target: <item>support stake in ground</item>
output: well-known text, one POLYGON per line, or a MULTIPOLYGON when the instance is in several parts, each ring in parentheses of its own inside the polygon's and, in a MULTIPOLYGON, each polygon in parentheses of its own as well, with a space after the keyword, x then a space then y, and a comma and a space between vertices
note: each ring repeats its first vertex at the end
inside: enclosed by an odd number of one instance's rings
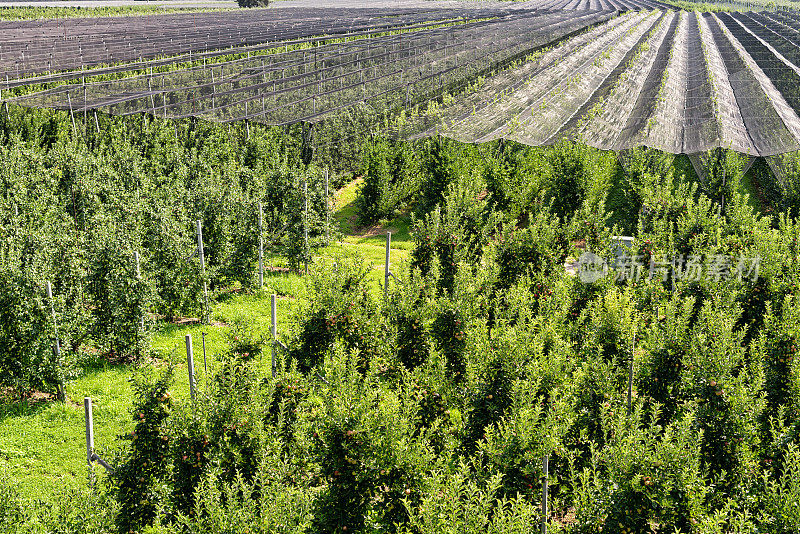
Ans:
POLYGON ((542 534, 547 534, 547 520, 549 512, 548 509, 548 487, 549 465, 549 455, 545 454, 543 458, 543 469, 542 504, 542 517, 541 530, 542 534))
POLYGON ((391 232, 387 232, 386 236, 385 255, 385 269, 384 292, 384 303, 386 304, 388 301, 389 289, 390 265, 390 258, 391 236, 391 232))
POLYGON ((271 326, 272 342, 271 363, 272 377, 276 378, 277 350, 277 325, 276 302, 276 294, 271 294, 271 326))
POLYGON ((260 201, 258 204, 258 220, 259 242, 258 256, 259 266, 259 288, 263 288, 264 282, 264 275, 263 254, 264 250, 263 233, 263 206, 260 201))
POLYGON ((59 401, 66 402, 65 388, 62 368, 60 342, 58 334, 57 322, 51 283, 47 280, 46 285, 46 293, 51 308, 51 312, 53 321, 55 342, 54 344, 55 364, 58 383, 57 386, 57 397, 59 401))
POLYGON ((187 334, 185 337, 186 350, 187 354, 187 363, 189 379, 190 393, 191 398, 194 403, 195 397, 195 386, 194 367, 193 352, 192 339, 191 334, 187 334))
POLYGON ((202 220, 196 220, 196 230, 198 245, 198 254, 200 263, 202 280, 203 282, 204 310, 204 314, 203 321, 205 322, 207 319, 209 305, 208 302, 208 294, 205 267, 205 261, 202 228, 202 220))

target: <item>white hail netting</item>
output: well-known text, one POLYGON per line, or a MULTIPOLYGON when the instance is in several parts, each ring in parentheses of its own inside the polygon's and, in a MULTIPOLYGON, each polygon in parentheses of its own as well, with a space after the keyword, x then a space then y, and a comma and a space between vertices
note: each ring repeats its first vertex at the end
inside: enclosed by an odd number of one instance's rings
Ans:
POLYGON ((459 23, 443 27, 425 28, 394 35, 383 35, 298 49, 287 48, 236 60, 94 83, 64 85, 14 99, 17 104, 80 111, 100 108, 112 114, 123 115, 146 112, 167 118, 194 116, 220 122, 247 119, 273 124, 317 121, 345 108, 362 106, 377 114, 406 106, 411 102, 437 95, 443 88, 457 87, 482 72, 537 47, 548 44, 587 26, 610 18, 611 12, 523 11, 490 19, 459 23))
MULTIPOLYGON (((671 153, 698 154, 722 147, 753 156, 772 156, 800 150, 800 16, 796 13, 697 13, 641 9, 662 6, 651 0, 537 0, 511 4, 447 4, 445 8, 410 6, 406 9, 330 9, 288 8, 254 11, 258 24, 247 24, 241 37, 235 24, 219 22, 219 15, 149 17, 162 31, 148 30, 148 60, 138 59, 144 47, 133 34, 114 35, 115 22, 106 20, 101 39, 83 39, 79 50, 97 66, 96 70, 42 73, 58 27, 38 22, 46 38, 23 43, 33 30, 24 23, 14 23, 0 36, 1 67, 8 73, 20 68, 37 78, 13 77, 0 90, 38 82, 81 81, 10 99, 16 104, 84 112, 97 109, 120 115, 144 113, 173 118, 195 116, 222 122, 246 119, 276 125, 300 122, 328 122, 338 128, 392 123, 392 134, 404 139, 441 134, 469 143, 505 138, 531 145, 549 144, 567 136, 602 149, 622 150, 643 145, 671 153), (224 24, 215 46, 233 46, 239 39, 246 47, 210 50, 203 37, 215 23, 224 24), (129 56, 134 63, 103 67, 106 48, 129 56), (168 34, 188 23, 198 26, 177 44, 168 34), (194 66, 180 66, 194 49, 194 66), (222 51, 240 54, 235 60, 221 56, 222 51), (29 56, 23 61, 13 59, 25 49, 29 56), (210 61, 198 65, 198 50, 210 61), (101 73, 118 79, 96 81, 101 73), (348 40, 330 40, 346 33, 348 40), (159 57, 160 50, 174 59, 159 57)), ((65 67, 75 66, 74 42, 65 58, 65 67)), ((75 28, 95 28, 98 23, 78 22, 75 28)))
POLYGON ((800 28, 800 18, 793 14, 701 14, 682 12, 630 12, 564 41, 518 69, 503 72, 472 93, 457 97, 454 103, 436 110, 438 122, 429 128, 430 120, 409 124, 400 134, 409 137, 440 134, 464 141, 485 141, 502 137, 531 145, 547 144, 570 136, 598 148, 620 150, 642 145, 673 153, 702 153, 720 147, 755 156, 767 156, 800 150, 800 39, 796 30, 780 35, 755 19, 774 20, 800 28))

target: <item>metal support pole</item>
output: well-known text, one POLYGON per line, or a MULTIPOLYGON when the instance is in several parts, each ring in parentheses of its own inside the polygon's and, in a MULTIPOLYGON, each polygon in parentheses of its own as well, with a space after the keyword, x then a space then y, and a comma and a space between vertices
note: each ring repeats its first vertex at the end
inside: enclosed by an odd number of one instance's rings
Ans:
POLYGON ((204 314, 208 314, 208 296, 206 276, 203 240, 202 229, 202 220, 196 220, 196 229, 198 245, 198 253, 201 269, 201 274, 203 282, 204 305, 205 307, 204 314))
POLYGON ((90 397, 84 397, 85 419, 85 430, 87 459, 87 471, 89 486, 93 485, 94 481, 93 463, 94 449, 93 415, 92 402, 90 397))
POLYGON ((721 212, 724 213, 725 203, 725 196, 726 174, 726 170, 724 160, 723 162, 723 179, 721 197, 721 212))
POLYGON ((391 236, 391 232, 387 232, 386 236, 385 255, 385 269, 384 292, 384 303, 385 305, 388 301, 389 279, 390 275, 390 256, 391 236))
MULTIPOLYGON (((133 256, 135 267, 135 277, 137 281, 142 279, 141 278, 140 263, 140 259, 138 251, 134 251, 133 256)), ((144 315, 140 318, 140 326, 143 331, 145 327, 145 320, 144 315)))
POLYGON ((60 342, 58 334, 56 315, 54 307, 54 303, 51 283, 47 280, 46 285, 46 293, 50 304, 53 321, 55 341, 54 349, 55 355, 55 363, 58 382, 57 389, 57 399, 65 403, 66 399, 64 381, 61 368, 61 355, 60 342))
POLYGON ((263 206, 260 201, 258 204, 258 220, 259 242, 258 256, 259 268, 259 287, 263 289, 264 281, 264 276, 263 253, 264 249, 263 234, 263 206))
POLYGON ((303 220, 304 234, 304 245, 305 267, 305 274, 308 275, 308 266, 310 253, 309 249, 308 236, 308 183, 307 175, 304 180, 304 216, 303 220))
POLYGON ((84 118, 84 137, 87 138, 88 136, 88 120, 87 97, 87 91, 85 81, 85 76, 83 79, 83 97, 84 102, 83 103, 84 115, 83 120, 84 118))
POLYGON ((202 340, 203 355, 204 363, 204 375, 207 381, 208 371, 207 361, 206 350, 206 345, 205 340, 206 332, 201 332, 202 340))
POLYGON ((547 520, 549 512, 548 511, 548 487, 549 465, 549 455, 544 455, 543 460, 543 469, 542 504, 542 517, 541 530, 542 534, 547 534, 547 520))
POLYGON ((96 110, 93 110, 94 119, 96 127, 96 133, 100 133, 99 123, 98 119, 97 112, 96 110))
POLYGON ((330 243, 329 228, 329 211, 330 213, 329 204, 329 171, 326 167, 324 175, 324 186, 326 219, 325 230, 325 244, 327 247, 330 243))
POLYGON ((77 130, 74 117, 74 113, 71 101, 71 97, 69 93, 67 93, 68 99, 69 108, 70 112, 70 116, 74 134, 76 138, 77 136, 77 130))
POLYGON ((190 393, 192 401, 196 400, 195 399, 195 389, 194 366, 193 354, 192 339, 191 335, 187 334, 185 337, 186 350, 187 354, 187 363, 189 379, 190 393))
POLYGON ((635 347, 635 330, 634 332, 634 336, 632 339, 631 352, 631 356, 629 364, 628 374, 627 397, 627 415, 630 416, 632 409, 632 394, 633 372, 634 361, 635 347))
POLYGON ((271 324, 272 344, 271 363, 272 377, 276 378, 277 351, 277 325, 276 302, 276 294, 271 294, 271 324))

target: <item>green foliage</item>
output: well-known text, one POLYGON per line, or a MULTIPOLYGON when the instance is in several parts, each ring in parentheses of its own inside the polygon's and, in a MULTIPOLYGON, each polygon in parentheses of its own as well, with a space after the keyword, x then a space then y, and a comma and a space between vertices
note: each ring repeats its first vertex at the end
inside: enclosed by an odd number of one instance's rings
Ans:
POLYGON ((60 372, 55 359, 54 349, 55 335, 52 316, 43 296, 43 288, 20 272, 3 269, 0 272, 0 385, 13 388, 21 393, 31 390, 53 391, 58 385, 60 372))
POLYGON ((129 243, 121 241, 119 234, 104 235, 99 226, 97 233, 91 237, 89 255, 86 293, 94 304, 91 313, 93 320, 92 337, 107 352, 122 358, 140 358, 147 349, 147 326, 150 321, 149 315, 152 291, 149 285, 136 270, 136 261, 129 243))
MULTIPOLYGON (((672 531, 689 531, 701 516, 704 495, 703 474, 699 461, 698 433, 693 428, 691 414, 666 428, 643 424, 644 412, 636 410, 633 426, 620 414, 604 413, 601 420, 609 437, 606 446, 591 449, 592 460, 590 465, 579 470, 570 465, 570 475, 577 506, 576 531, 627 532, 645 532, 654 524, 658 524, 672 531)), ((658 420, 657 414, 650 414, 647 419, 658 420)))
POLYGON ((422 184, 420 192, 420 197, 417 204, 417 210, 421 213, 427 213, 444 200, 448 184, 456 177, 459 170, 459 149, 455 142, 443 137, 435 137, 429 141, 425 157, 422 164, 422 184))
POLYGON ((419 190, 419 164, 414 145, 407 143, 389 143, 382 139, 369 144, 365 151, 363 169, 364 182, 358 198, 359 221, 363 224, 370 224, 382 219, 389 219, 419 190))
POLYGON ((586 168, 581 150, 577 145, 563 142, 553 147, 551 156, 548 160, 549 168, 547 188, 549 192, 548 199, 551 203, 554 215, 562 219, 569 217, 579 209, 586 193, 584 185, 586 168))
POLYGON ((366 280, 370 268, 357 258, 338 256, 334 262, 323 262, 314 266, 308 284, 310 293, 316 298, 300 312, 299 333, 295 344, 290 347, 290 357, 298 362, 300 370, 306 372, 320 365, 335 342, 340 341, 350 351, 358 350, 361 369, 365 369, 380 350, 380 325, 375 320, 376 306, 370 294, 366 280))
POLYGON ((171 384, 173 372, 171 367, 156 376, 151 372, 146 372, 135 378, 133 384, 136 397, 133 410, 134 429, 126 438, 129 443, 117 461, 113 481, 114 493, 119 504, 119 511, 117 515, 117 525, 120 532, 125 533, 137 530, 151 524, 166 505, 168 494, 166 482, 169 471, 169 461, 170 438, 165 428, 165 422, 171 411, 172 400, 168 389, 171 384))
POLYGON ((336 378, 338 387, 323 396, 314 419, 311 449, 320 468, 320 475, 327 483, 314 505, 313 532, 338 533, 376 527, 393 531, 396 524, 404 523, 408 516, 404 504, 419 502, 420 496, 418 484, 428 456, 419 442, 410 438, 412 431, 411 421, 406 417, 398 398, 387 391, 381 392, 377 385, 361 379, 356 370, 352 368, 336 378))
MULTIPOLYGON (((382 218, 417 198, 409 265, 396 266, 387 300, 379 301, 378 269, 349 254, 312 260, 289 327, 280 330, 289 352, 278 347, 278 372, 273 379, 265 346, 266 318, 245 322, 226 312, 231 337, 192 403, 169 400, 170 372, 136 381, 133 428, 116 459, 110 492, 97 488, 111 512, 91 512, 63 504, 63 530, 109 530, 153 532, 527 532, 540 521, 542 456, 550 457, 551 532, 786 532, 797 528, 800 383, 796 358, 800 225, 789 212, 775 218, 755 211, 735 187, 743 159, 725 152, 716 153, 709 175, 696 180, 664 155, 647 149, 626 155, 624 174, 612 155, 564 141, 553 147, 533 148, 502 142, 477 148, 439 138, 411 145, 380 140, 341 148, 365 167, 362 214, 382 218), (631 254, 641 262, 639 279, 584 282, 564 268, 587 250, 613 261, 610 237, 625 231, 635 237, 631 254), (731 276, 689 278, 683 270, 650 277, 650 263, 673 257, 707 267, 715 256, 761 259, 756 280, 731 276)), ((133 318, 199 312, 201 288, 193 221, 202 220, 211 296, 252 288, 257 239, 257 205, 263 204, 267 246, 297 266, 311 259, 303 234, 308 227, 311 246, 321 243, 325 210, 319 162, 331 160, 331 151, 306 162, 299 129, 253 128, 248 141, 240 128, 193 123, 163 124, 111 119, 105 132, 90 137, 89 147, 72 139, 63 114, 14 111, 2 130, 0 212, 0 312, 6 352, 2 379, 20 388, 41 387, 52 378, 50 310, 41 290, 44 279, 54 281, 56 316, 68 355, 92 345, 119 353, 146 352, 133 318), (131 275, 130 253, 141 252, 142 280, 131 275)), ((57 522, 36 504, 25 507, 13 493, 1 489, 0 520, 5 525, 51 525, 57 522)), ((248 297, 257 309, 267 303, 258 292, 248 297)))

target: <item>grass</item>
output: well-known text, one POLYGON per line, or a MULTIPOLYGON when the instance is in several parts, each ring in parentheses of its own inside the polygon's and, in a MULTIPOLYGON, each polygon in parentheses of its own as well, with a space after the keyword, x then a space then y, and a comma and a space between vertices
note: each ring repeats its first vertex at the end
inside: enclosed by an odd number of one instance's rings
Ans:
POLYGON ((13 481, 18 492, 32 499, 48 499, 58 490, 76 488, 87 481, 83 397, 92 396, 94 406, 95 442, 101 455, 117 442, 118 436, 132 427, 129 414, 133 394, 129 383, 130 369, 123 365, 107 365, 100 367, 85 369, 82 377, 67 385, 68 404, 43 401, 31 406, 26 402, 18 403, 12 411, 7 404, 0 422, 0 471, 13 481))
POLYGON ((358 193, 363 183, 363 179, 359 177, 343 187, 335 193, 334 200, 334 212, 333 216, 343 235, 348 236, 352 235, 356 232, 357 224, 357 201, 358 193))
MULTIPOLYGON (((68 383, 66 404, 45 400, 32 404, 26 401, 0 404, 0 472, 10 479, 21 494, 33 499, 51 500, 64 489, 77 489, 86 485, 86 471, 83 397, 89 396, 93 398, 95 442, 98 454, 108 458, 121 443, 120 436, 134 428, 130 413, 133 397, 130 381, 134 366, 94 360, 84 363, 80 377, 68 383)), ((174 362, 176 369, 172 393, 177 402, 187 402, 190 398, 185 353, 185 335, 192 335, 197 384, 202 392, 206 378, 202 345, 204 332, 209 373, 219 364, 227 346, 227 337, 233 323, 244 322, 267 339, 270 334, 270 295, 278 294, 277 313, 279 339, 291 332, 306 289, 303 277, 297 273, 266 270, 263 289, 252 293, 225 293, 213 303, 210 325, 159 323, 152 338, 152 347, 160 360, 174 362)), ((368 235, 354 224, 356 212, 355 201, 360 183, 356 180, 337 192, 334 219, 345 236, 343 241, 316 251, 315 261, 341 254, 357 253, 373 266, 369 284, 376 298, 381 295, 384 276, 385 230, 393 231, 390 269, 398 273, 411 248, 408 217, 401 217, 382 226, 371 229, 376 235, 368 235)), ((257 366, 266 376, 270 366, 270 352, 268 344, 257 366)), ((265 261, 266 266, 285 266, 285 258, 268 254, 265 261)), ((98 465, 94 471, 100 479, 105 475, 98 465)))
POLYGON ((359 227, 358 222, 358 210, 357 203, 358 193, 364 181, 359 177, 336 192, 333 217, 341 232, 344 236, 344 242, 353 245, 370 245, 385 248, 386 231, 392 232, 392 248, 407 251, 413 247, 410 233, 411 219, 409 214, 402 214, 390 221, 370 227, 359 227))

